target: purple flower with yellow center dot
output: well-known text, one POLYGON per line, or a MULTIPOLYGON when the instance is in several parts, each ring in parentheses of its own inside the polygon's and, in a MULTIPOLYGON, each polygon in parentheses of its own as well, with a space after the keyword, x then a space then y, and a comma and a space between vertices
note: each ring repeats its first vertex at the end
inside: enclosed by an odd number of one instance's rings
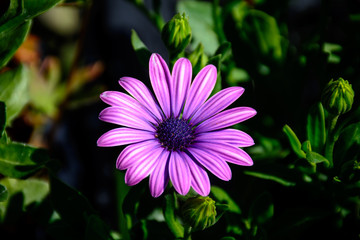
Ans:
POLYGON ((178 193, 186 196, 191 186, 199 195, 206 196, 210 193, 210 183, 208 172, 223 180, 228 181, 232 176, 228 163, 251 167, 253 163, 251 157, 239 147, 247 147, 254 144, 253 139, 243 131, 227 128, 255 116, 256 111, 249 107, 240 107, 224 110, 241 96, 244 91, 243 87, 230 87, 220 91, 208 99, 215 85, 217 77, 217 68, 212 65, 207 65, 200 71, 191 83, 192 67, 189 59, 183 58, 176 61, 171 75, 167 65, 160 55, 152 53, 149 64, 149 71, 151 84, 156 98, 142 82, 134 78, 124 77, 120 79, 119 83, 130 95, 115 91, 107 91, 101 94, 101 99, 110 106, 101 112, 99 118, 103 121, 123 126, 109 131, 102 135, 97 142, 98 146, 105 147, 127 145, 117 158, 116 167, 120 170, 126 170, 125 183, 130 186, 135 185, 148 176, 150 191, 153 197, 157 197, 161 195, 170 180, 178 193))

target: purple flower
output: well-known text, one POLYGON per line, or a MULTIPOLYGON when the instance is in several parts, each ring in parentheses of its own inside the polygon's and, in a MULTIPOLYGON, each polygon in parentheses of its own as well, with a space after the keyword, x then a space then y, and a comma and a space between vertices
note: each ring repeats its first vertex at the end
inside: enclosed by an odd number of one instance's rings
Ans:
POLYGON ((170 179, 176 191, 185 196, 191 187, 200 195, 205 196, 210 193, 210 183, 207 171, 226 181, 232 178, 231 170, 227 162, 245 166, 251 166, 253 162, 250 156, 239 147, 246 147, 254 144, 253 139, 247 134, 239 130, 226 128, 251 118, 257 113, 254 109, 247 107, 238 107, 222 111, 240 97, 245 90, 240 87, 230 87, 220 91, 207 100, 213 89, 217 78, 217 69, 212 65, 208 65, 201 70, 191 83, 192 67, 190 61, 184 57, 176 61, 171 75, 167 65, 160 55, 152 54, 149 64, 150 79, 156 98, 142 82, 134 78, 124 77, 120 79, 119 83, 130 95, 115 91, 107 91, 101 94, 101 99, 110 106, 100 113, 99 118, 103 121, 124 126, 110 130, 99 138, 97 144, 103 147, 129 145, 120 153, 115 166, 120 170, 127 170, 125 176, 125 183, 131 187, 150 175, 149 181, 150 191, 153 197, 159 197, 162 193, 170 179))

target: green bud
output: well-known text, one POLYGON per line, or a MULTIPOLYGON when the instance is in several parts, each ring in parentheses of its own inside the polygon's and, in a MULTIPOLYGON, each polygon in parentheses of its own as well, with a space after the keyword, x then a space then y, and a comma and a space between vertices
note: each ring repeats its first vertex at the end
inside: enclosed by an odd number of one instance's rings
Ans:
POLYGON ((183 217, 184 223, 192 227, 193 231, 203 230, 215 224, 216 218, 216 212, 215 201, 208 197, 202 197, 200 196, 187 199, 181 209, 183 217))
POLYGON ((335 115, 339 115, 343 114, 347 112, 351 109, 354 99, 354 92, 351 85, 348 81, 343 79, 344 78, 340 78, 336 81, 332 80, 330 81, 325 88, 322 94, 321 100, 324 107, 327 111, 335 115))
POLYGON ((178 13, 168 22, 166 24, 163 28, 162 31, 162 39, 167 47, 171 54, 176 55, 183 51, 190 42, 191 38, 191 29, 189 24, 188 17, 185 16, 185 13, 181 15, 178 13))

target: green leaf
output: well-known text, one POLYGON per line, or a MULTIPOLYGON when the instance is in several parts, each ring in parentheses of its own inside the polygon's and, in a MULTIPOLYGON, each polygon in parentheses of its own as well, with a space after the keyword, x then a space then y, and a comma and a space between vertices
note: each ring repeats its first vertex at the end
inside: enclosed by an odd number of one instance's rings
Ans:
POLYGON ((0 102, 0 138, 1 138, 3 133, 5 129, 6 121, 6 107, 4 102, 0 102))
POLYGON ((177 220, 175 214, 175 198, 174 194, 170 194, 172 193, 165 195, 165 205, 163 210, 165 219, 168 226, 170 230, 176 238, 183 238, 184 236, 184 228, 177 220))
POLYGON ((212 186, 211 189, 211 193, 214 197, 215 200, 219 203, 225 203, 228 205, 228 209, 227 210, 234 213, 241 214, 241 210, 234 200, 227 194, 227 192, 220 188, 215 186, 212 186))
POLYGON ((11 121, 16 117, 17 117, 25 105, 28 103, 29 99, 28 89, 29 81, 29 72, 27 67, 23 66, 19 66, 18 68, 4 72, 4 73, 0 74, 0 101, 4 101, 6 105, 7 115, 7 120, 6 125, 10 125, 11 121))
POLYGON ((276 182, 280 184, 288 187, 293 186, 297 185, 296 184, 295 182, 287 180, 281 177, 276 176, 273 174, 260 172, 250 171, 244 171, 245 174, 259 178, 266 180, 270 180, 276 182))
POLYGON ((21 178, 26 177, 34 173, 46 165, 50 160, 45 150, 35 148, 25 144, 21 143, 13 142, 8 143, 0 143, 0 173, 6 176, 14 178, 21 178))
POLYGON ((360 156, 360 150, 359 152, 360 146, 360 122, 359 122, 348 125, 346 128, 345 127, 342 131, 338 141, 335 148, 336 150, 338 146, 338 151, 336 151, 336 154, 340 155, 339 158, 344 160, 345 156, 352 157, 360 156), (355 156, 354 155, 350 156, 349 154, 355 154, 355 156))
POLYGON ((230 57, 231 53, 231 43, 229 42, 225 42, 221 44, 216 51, 214 55, 214 56, 219 55, 221 55, 221 62, 225 61, 226 59, 230 57))
POLYGON ((88 221, 85 234, 85 239, 88 240, 109 240, 113 239, 111 236, 109 227, 99 216, 92 214, 88 219, 88 221))
POLYGON ((8 193, 7 189, 4 185, 0 184, 0 202, 6 201, 8 196, 8 193))
POLYGON ((316 152, 311 151, 306 153, 306 158, 308 161, 308 162, 316 164, 323 162, 325 162, 326 165, 329 166, 329 161, 325 157, 320 154, 316 152))
POLYGON ((322 104, 319 102, 311 108, 309 113, 307 117, 307 137, 310 142, 312 147, 314 151, 318 152, 322 152, 322 150, 325 144, 326 138, 325 117, 324 110, 322 104))
POLYGON ((33 18, 37 16, 56 5, 58 3, 63 0, 24 0, 24 4, 25 14, 26 18, 33 18))
POLYGON ((51 188, 50 198, 54 208, 64 221, 72 225, 86 225, 86 216, 90 216, 91 214, 95 214, 95 212, 88 200, 78 191, 70 187, 54 176, 52 174, 50 177, 50 190, 51 188))
POLYGON ((10 4, 7 10, 0 18, 0 25, 4 24, 7 20, 9 20, 14 17, 21 14, 23 10, 23 0, 9 0, 10 4))
POLYGON ((210 64, 214 65, 217 69, 217 78, 216 83, 212 92, 211 95, 213 95, 221 90, 221 86, 222 86, 220 70, 221 66, 221 61, 222 57, 221 54, 219 54, 217 55, 212 57, 208 60, 208 64, 210 64))
POLYGON ((291 146, 293 150, 298 156, 298 157, 302 158, 306 158, 306 154, 305 153, 301 148, 301 144, 295 133, 293 131, 288 125, 286 125, 283 127, 283 131, 287 136, 289 140, 291 146))
POLYGON ((151 55, 151 53, 146 46, 142 41, 134 29, 131 32, 131 42, 134 50, 138 59, 143 66, 148 67, 148 63, 151 55))
POLYGON ((270 194, 266 192, 262 194, 261 194, 252 204, 249 211, 249 218, 251 222, 254 221, 258 224, 263 224, 269 220, 274 214, 274 204, 272 203, 272 199, 270 194))
POLYGON ((189 23, 192 30, 193 42, 193 46, 197 46, 200 42, 203 44, 205 53, 211 55, 215 52, 219 45, 218 38, 214 30, 215 29, 215 25, 213 17, 212 8, 212 3, 208 2, 194 1, 178 1, 177 12, 181 13, 185 12, 188 17, 189 15, 189 23))
POLYGON ((30 29, 31 21, 24 21, 23 19, 15 18, 11 20, 0 26, 0 69, 4 67, 9 61, 13 56, 25 39, 30 29))

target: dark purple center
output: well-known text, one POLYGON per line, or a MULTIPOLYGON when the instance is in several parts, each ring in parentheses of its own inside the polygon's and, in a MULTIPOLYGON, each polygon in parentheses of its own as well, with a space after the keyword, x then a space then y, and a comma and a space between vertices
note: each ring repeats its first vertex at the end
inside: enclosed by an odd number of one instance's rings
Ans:
POLYGON ((183 119, 173 118, 169 118, 158 125, 156 135, 162 145, 170 151, 183 150, 190 145, 194 138, 194 132, 192 128, 187 121, 183 119))

